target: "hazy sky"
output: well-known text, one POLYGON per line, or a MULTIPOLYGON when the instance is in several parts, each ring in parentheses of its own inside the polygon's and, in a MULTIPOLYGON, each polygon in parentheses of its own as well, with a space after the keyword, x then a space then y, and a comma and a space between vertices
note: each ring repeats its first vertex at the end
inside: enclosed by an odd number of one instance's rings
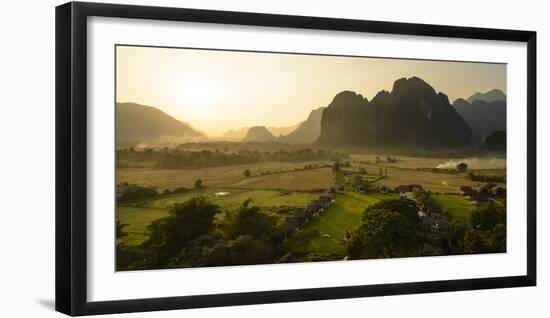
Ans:
POLYGON ((451 103, 458 98, 466 98, 476 92, 484 92, 496 88, 506 92, 506 66, 502 64, 491 64, 349 57, 262 53, 117 46, 117 102, 133 102, 156 107, 178 119, 187 122, 211 136, 219 136, 229 129, 236 129, 246 126, 262 125, 269 126, 290 126, 306 119, 311 110, 329 104, 337 93, 344 90, 352 90, 365 96, 370 100, 380 90, 391 90, 395 80, 404 77, 418 76, 449 97, 451 103))

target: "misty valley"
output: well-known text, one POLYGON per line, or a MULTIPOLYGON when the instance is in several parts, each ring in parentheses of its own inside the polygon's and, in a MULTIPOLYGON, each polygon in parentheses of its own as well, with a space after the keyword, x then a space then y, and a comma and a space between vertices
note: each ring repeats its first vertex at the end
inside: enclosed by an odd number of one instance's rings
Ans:
POLYGON ((340 92, 325 104, 312 107, 307 117, 293 125, 281 126, 259 123, 255 126, 235 127, 218 136, 213 136, 154 107, 130 102, 116 102, 116 271, 155 269, 286 263, 472 254, 506 252, 506 95, 498 89, 459 98, 451 104, 447 96, 419 77, 397 79, 390 91, 379 91, 371 100, 351 90, 340 92))

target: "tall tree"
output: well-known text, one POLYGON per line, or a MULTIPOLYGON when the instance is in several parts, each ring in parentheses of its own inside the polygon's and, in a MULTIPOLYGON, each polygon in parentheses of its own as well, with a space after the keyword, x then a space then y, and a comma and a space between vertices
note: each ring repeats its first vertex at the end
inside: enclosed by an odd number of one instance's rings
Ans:
POLYGON ((358 229, 352 232, 347 244, 348 256, 351 258, 382 258, 393 257, 416 256, 418 253, 420 242, 419 230, 420 222, 414 201, 405 199, 398 199, 396 200, 385 200, 366 209, 363 215, 362 224, 358 229))
POLYGON ((161 267, 169 263, 171 258, 176 256, 186 245, 190 241, 208 232, 213 229, 215 215, 220 212, 220 208, 216 205, 212 203, 206 198, 202 196, 196 196, 185 202, 177 204, 169 211, 170 215, 152 222, 147 229, 148 240, 143 243, 143 246, 156 250, 157 257, 156 258, 157 265, 161 267))

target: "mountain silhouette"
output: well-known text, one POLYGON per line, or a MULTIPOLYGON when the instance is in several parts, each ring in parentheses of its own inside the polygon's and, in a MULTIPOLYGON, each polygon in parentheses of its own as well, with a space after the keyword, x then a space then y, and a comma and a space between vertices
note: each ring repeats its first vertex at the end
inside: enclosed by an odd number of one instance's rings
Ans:
POLYGON ((394 84, 391 92, 381 90, 370 102, 360 94, 350 91, 345 91, 336 95, 333 100, 324 111, 321 120, 321 133, 317 141, 321 145, 370 147, 381 149, 395 148, 400 149, 411 149, 419 147, 425 149, 465 147, 471 145, 472 134, 470 129, 466 123, 450 104, 447 96, 442 93, 437 93, 428 83, 417 77, 397 79, 394 84))
POLYGON ((248 130, 247 134, 245 137, 242 141, 243 142, 268 142, 275 141, 277 138, 264 126, 256 126, 249 129, 248 130))
POLYGON ((458 113, 462 116, 469 126, 472 131, 474 144, 479 145, 491 134, 496 131, 506 131, 506 101, 498 101, 486 102, 482 100, 476 100, 470 103, 463 99, 458 99, 452 104, 458 113))
POLYGON ((483 93, 478 92, 467 98, 467 102, 469 103, 473 103, 474 101, 479 100, 489 103, 496 101, 506 101, 506 96, 501 90, 497 89, 494 89, 487 92, 483 93))
MULTIPOLYGON (((231 129, 225 132, 219 139, 223 140, 232 141, 239 141, 243 139, 247 135, 248 131, 251 127, 243 127, 237 130, 235 129, 231 129)), ((290 126, 283 126, 279 127, 275 126, 271 126, 267 127, 268 131, 275 136, 283 136, 291 133, 299 127, 300 123, 290 126)))
POLYGON ((231 129, 225 132, 220 138, 226 140, 234 140, 234 141, 238 140, 242 140, 247 134, 250 127, 244 127, 237 130, 233 129, 231 129))
POLYGON ((315 141, 319 137, 321 130, 321 120, 324 108, 326 107, 321 107, 311 111, 308 117, 304 122, 300 123, 298 127, 293 131, 287 135, 281 136, 279 137, 279 141, 283 142, 294 143, 311 143, 315 141))
POLYGON ((142 105, 135 103, 116 103, 116 109, 115 113, 116 119, 116 146, 134 146, 144 142, 149 143, 188 142, 201 141, 208 139, 205 135, 195 130, 191 126, 172 117, 154 107, 142 105))

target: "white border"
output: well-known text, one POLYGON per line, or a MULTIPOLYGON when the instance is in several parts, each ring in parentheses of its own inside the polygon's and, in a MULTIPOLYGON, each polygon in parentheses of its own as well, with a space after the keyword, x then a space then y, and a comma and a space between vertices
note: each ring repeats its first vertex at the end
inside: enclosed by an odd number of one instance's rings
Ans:
POLYGON ((526 89, 526 45, 522 43, 388 35, 343 32, 252 27, 94 17, 88 19, 88 203, 87 211, 88 238, 88 301, 111 300, 306 288, 489 277, 526 275, 526 142, 527 138, 526 89), (508 147, 507 169, 508 203, 508 253, 501 254, 336 262, 245 266, 114 273, 114 190, 114 44, 126 44, 290 52, 474 61, 486 61, 507 63, 508 147))

